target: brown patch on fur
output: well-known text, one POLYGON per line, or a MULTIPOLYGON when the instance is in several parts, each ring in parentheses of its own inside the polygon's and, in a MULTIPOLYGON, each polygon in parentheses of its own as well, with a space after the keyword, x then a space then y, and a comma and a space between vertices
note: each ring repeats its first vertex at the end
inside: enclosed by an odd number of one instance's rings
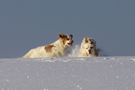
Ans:
POLYGON ((62 38, 66 38, 67 36, 63 34, 60 33, 59 35, 58 33, 58 37, 62 38))
POLYGON ((68 36, 65 37, 61 39, 63 43, 64 44, 65 44, 67 40, 70 40, 66 37, 68 36))
POLYGON ((96 56, 97 58, 98 54, 96 49, 95 49, 93 50, 94 56, 96 56))
POLYGON ((53 45, 49 45, 45 46, 45 51, 48 52, 52 52, 52 47, 56 47, 53 45))
POLYGON ((99 55, 96 53, 93 55, 97 57, 99 55))
POLYGON ((96 46, 96 41, 94 39, 90 39, 86 37, 84 37, 83 41, 86 43, 92 44, 92 45, 96 46))
POLYGON ((96 58, 101 51, 102 50, 98 48, 93 50, 94 56, 96 56, 96 58))
POLYGON ((88 43, 94 45, 95 48, 96 46, 96 41, 92 39, 88 39, 88 43))

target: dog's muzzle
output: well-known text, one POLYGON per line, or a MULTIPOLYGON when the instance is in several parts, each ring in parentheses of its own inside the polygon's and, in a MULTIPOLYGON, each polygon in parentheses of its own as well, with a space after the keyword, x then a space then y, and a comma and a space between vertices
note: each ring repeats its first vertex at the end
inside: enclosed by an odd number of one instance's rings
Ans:
POLYGON ((73 40, 71 40, 70 43, 67 44, 70 46, 72 46, 73 42, 73 40))

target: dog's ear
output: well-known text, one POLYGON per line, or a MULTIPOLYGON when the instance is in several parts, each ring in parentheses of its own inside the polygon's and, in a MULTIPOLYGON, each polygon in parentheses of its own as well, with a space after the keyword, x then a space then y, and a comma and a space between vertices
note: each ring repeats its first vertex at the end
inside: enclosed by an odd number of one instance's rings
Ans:
POLYGON ((64 36, 64 35, 60 33, 59 35, 58 33, 58 37, 63 38, 64 36))
POLYGON ((72 38, 73 38, 73 35, 71 34, 68 35, 72 38))
POLYGON ((84 37, 82 43, 84 43, 84 44, 88 42, 87 39, 87 37, 84 37))
POLYGON ((93 44, 92 43, 91 39, 89 39, 87 40, 89 44, 93 44))
POLYGON ((87 37, 84 37, 84 42, 87 43, 88 42, 87 37))
POLYGON ((90 44, 94 44, 92 45, 96 46, 96 41, 94 39, 90 39, 90 44))

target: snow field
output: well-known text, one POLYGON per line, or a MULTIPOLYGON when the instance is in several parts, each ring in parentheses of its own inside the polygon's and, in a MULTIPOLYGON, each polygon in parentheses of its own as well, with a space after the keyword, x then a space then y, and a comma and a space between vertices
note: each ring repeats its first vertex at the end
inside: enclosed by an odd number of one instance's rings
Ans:
POLYGON ((135 86, 135 69, 134 71, 135 65, 135 57, 63 57, 59 58, 48 58, 28 59, 23 59, 19 58, 13 59, 0 59, 0 90, 134 90, 135 86))

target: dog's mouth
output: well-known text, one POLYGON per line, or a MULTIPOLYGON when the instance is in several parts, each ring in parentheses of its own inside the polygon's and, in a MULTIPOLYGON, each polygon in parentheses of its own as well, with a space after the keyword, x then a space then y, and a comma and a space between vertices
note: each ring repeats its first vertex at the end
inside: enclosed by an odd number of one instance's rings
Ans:
POLYGON ((72 46, 73 42, 73 40, 69 43, 67 44, 70 46, 72 46))
POLYGON ((89 54, 91 54, 91 50, 88 50, 89 54))
POLYGON ((69 46, 72 46, 72 43, 68 43, 69 46))

